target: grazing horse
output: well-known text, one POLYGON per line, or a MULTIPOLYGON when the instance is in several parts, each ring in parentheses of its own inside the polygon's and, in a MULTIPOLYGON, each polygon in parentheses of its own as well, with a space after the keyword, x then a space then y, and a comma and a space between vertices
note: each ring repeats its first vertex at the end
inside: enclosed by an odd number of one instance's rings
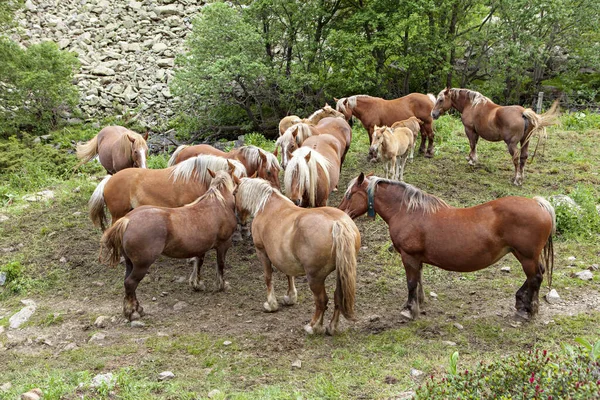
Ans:
POLYGON ((94 191, 88 203, 90 219, 103 230, 107 224, 107 219, 104 208, 107 207, 111 215, 113 224, 133 209, 143 205, 149 205, 165 207, 179 207, 192 202, 206 192, 209 186, 211 177, 207 170, 228 170, 238 177, 247 175, 242 164, 235 160, 230 160, 211 155, 201 155, 187 160, 175 166, 164 169, 125 169, 114 175, 105 177, 98 185, 94 191))
POLYGON ((332 136, 328 134, 312 136, 305 140, 302 146, 295 150, 285 171, 284 180, 285 194, 292 200, 295 205, 303 207, 319 207, 326 206, 329 195, 338 184, 340 167, 339 148, 339 142, 332 136))
POLYGON ((310 124, 314 125, 318 124, 318 122, 324 118, 329 117, 345 118, 344 114, 334 109, 326 103, 323 108, 316 111, 307 118, 301 121, 310 124))
POLYGON ((397 121, 402 121, 414 116, 423 121, 423 123, 420 128, 422 138, 419 150, 421 153, 425 152, 426 157, 433 157, 434 151, 434 135, 432 123, 431 111, 436 101, 434 96, 431 94, 412 93, 399 99, 387 100, 381 98, 364 95, 357 95, 337 100, 336 110, 344 114, 345 118, 349 121, 353 115, 357 117, 368 132, 369 136, 369 143, 372 143, 372 136, 375 125, 380 126, 390 126, 397 121), (426 140, 428 140, 428 146, 426 152, 425 150, 426 140))
POLYGON ((324 314, 327 307, 328 299, 324 284, 326 278, 333 270, 337 270, 336 288, 334 298, 335 309, 327 331, 328 335, 336 333, 340 312, 346 319, 354 320, 354 309, 356 278, 356 259, 360 244, 360 234, 354 222, 341 211, 330 207, 307 209, 297 207, 288 199, 262 179, 242 178, 235 192, 236 211, 241 223, 245 223, 249 218, 254 217, 252 224, 252 235, 258 257, 264 268, 264 275, 267 288, 267 300, 264 304, 264 309, 268 312, 276 311, 279 307, 274 291, 272 281, 272 267, 274 266, 288 276, 288 293, 283 298, 283 304, 290 305, 297 303, 297 293, 294 283, 294 277, 306 275, 315 301, 315 312, 309 324, 304 327, 307 333, 311 334, 322 330, 324 314))
POLYGON ((397 179, 403 182, 403 175, 406 162, 409 155, 413 153, 415 142, 415 135, 411 129, 404 126, 399 126, 392 128, 384 126, 380 127, 375 126, 372 143, 369 152, 372 161, 375 161, 378 155, 381 154, 381 158, 385 163, 386 178, 397 179), (397 161, 400 157, 400 162, 397 161))
POLYGON ((351 128, 345 119, 337 117, 327 117, 322 119, 315 126, 304 123, 300 123, 293 125, 281 136, 276 140, 276 149, 275 153, 277 156, 277 150, 281 147, 281 166, 285 169, 293 152, 302 145, 303 142, 310 136, 322 134, 329 134, 335 137, 338 141, 340 145, 340 169, 350 145, 352 136, 352 132, 351 128))
POLYGON ((82 160, 77 167, 89 161, 98 156, 101 164, 106 170, 108 174, 113 174, 121 170, 133 167, 146 168, 146 160, 148 149, 146 142, 148 136, 148 132, 143 136, 124 127, 120 126, 110 126, 104 128, 93 138, 85 143, 77 145, 76 150, 77 157, 82 160))
POLYGON ((301 118, 295 115, 289 115, 291 116, 287 116, 280 120, 279 127, 279 134, 280 136, 289 128, 293 125, 302 122, 301 118))
POLYGON ((224 158, 237 160, 245 166, 247 176, 251 176, 255 174, 259 177, 269 181, 276 188, 280 188, 279 176, 280 166, 276 156, 258 147, 251 145, 233 149, 228 152, 224 152, 212 146, 205 144, 192 146, 182 145, 177 148, 167 163, 169 167, 173 166, 189 158, 202 154, 210 154, 224 158))
POLYGON ((430 114, 435 119, 452 107, 460 112, 466 135, 469 140, 471 150, 467 159, 470 165, 474 165, 477 161, 476 145, 479 137, 492 142, 504 141, 512 158, 515 170, 513 181, 514 185, 521 185, 524 178, 524 169, 528 156, 529 142, 533 135, 539 134, 540 138, 545 137, 545 127, 555 124, 558 113, 558 101, 555 101, 550 110, 544 114, 538 116, 531 108, 526 109, 518 105, 508 106, 499 106, 478 92, 466 89, 446 88, 439 93, 435 106, 430 114), (516 148, 520 142, 520 151, 516 148))
POLYGON ((425 300, 421 280, 423 263, 427 263, 449 271, 468 272, 480 270, 493 264, 511 252, 520 262, 527 277, 526 281, 516 293, 516 308, 518 316, 528 319, 537 313, 539 305, 539 291, 545 271, 549 269, 548 280, 551 286, 554 259, 552 236, 555 232, 556 220, 553 207, 544 198, 505 197, 469 208, 455 208, 448 205, 442 200, 405 183, 387 180, 373 176, 365 177, 362 173, 351 182, 339 207, 354 219, 366 213, 373 218, 377 212, 388 225, 394 248, 400 253, 407 277, 408 291, 408 300, 402 313, 406 317, 414 319, 419 315, 419 306, 425 300))
POLYGON ((124 316, 131 321, 139 318, 145 314, 136 297, 136 288, 151 266, 161 254, 173 258, 187 258, 194 257, 195 261, 193 278, 189 282, 198 286, 204 286, 198 275, 206 252, 211 249, 215 249, 217 254, 217 284, 219 290, 225 290, 227 283, 223 277, 226 253, 232 244, 232 235, 236 228, 235 203, 233 195, 234 184, 228 172, 222 171, 214 172, 207 170, 213 179, 206 193, 190 204, 176 208, 145 206, 137 208, 119 220, 102 235, 101 247, 104 258, 109 258, 111 266, 116 266, 119 262, 121 255, 125 258, 126 271, 124 284, 125 294, 123 309, 124 316))

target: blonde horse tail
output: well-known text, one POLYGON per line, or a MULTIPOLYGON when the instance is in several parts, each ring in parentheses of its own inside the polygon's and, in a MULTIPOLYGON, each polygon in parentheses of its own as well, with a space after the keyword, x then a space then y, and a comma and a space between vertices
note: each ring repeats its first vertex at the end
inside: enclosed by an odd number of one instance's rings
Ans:
POLYGON ((122 252, 122 248, 123 236, 130 220, 126 217, 121 217, 115 224, 105 231, 101 239, 100 261, 105 261, 108 260, 109 267, 114 267, 119 263, 122 252))
POLYGON ((182 150, 190 146, 186 145, 179 145, 172 155, 168 161, 167 167, 168 166, 169 167, 173 166, 177 164, 176 160, 178 155, 180 154, 182 150))
POLYGON ((76 154, 79 159, 81 159, 80 163, 75 167, 75 169, 88 162, 94 158, 98 153, 98 140, 96 135, 92 139, 85 143, 81 143, 77 144, 76 149, 76 154))
POLYGON ((547 133, 545 128, 558 123, 559 107, 559 100, 555 100, 549 110, 545 113, 540 115, 536 113, 530 108, 525 109, 523 112, 523 116, 532 126, 531 130, 527 132, 523 145, 529 142, 533 136, 537 134, 538 138, 539 138, 531 161, 534 159, 540 142, 544 143, 547 139, 547 133))
POLYGON ((337 283, 336 288, 336 306, 339 306, 341 312, 344 317, 349 320, 355 320, 354 309, 356 285, 357 262, 356 255, 356 239, 357 233, 353 222, 347 216, 342 219, 334 222, 332 230, 334 249, 336 256, 337 283))
POLYGON ((550 216, 552 220, 552 226, 550 234, 544 247, 540 259, 540 261, 545 270, 548 271, 548 287, 551 288, 554 262, 553 236, 556 232, 556 214, 554 208, 547 200, 542 197, 533 197, 538 203, 540 207, 546 211, 550 216))
POLYGON ((111 175, 107 175, 97 186, 92 195, 88 203, 89 216, 95 226, 98 226, 104 231, 108 222, 105 211, 104 189, 106 184, 111 177, 111 175))

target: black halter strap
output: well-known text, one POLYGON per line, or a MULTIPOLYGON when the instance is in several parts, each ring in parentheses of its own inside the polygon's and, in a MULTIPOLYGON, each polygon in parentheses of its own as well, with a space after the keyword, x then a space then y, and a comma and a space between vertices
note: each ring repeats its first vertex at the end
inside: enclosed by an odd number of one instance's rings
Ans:
POLYGON ((367 190, 368 208, 367 213, 368 217, 373 218, 375 218, 376 213, 374 209, 374 191, 375 185, 372 186, 374 187, 369 187, 367 190))

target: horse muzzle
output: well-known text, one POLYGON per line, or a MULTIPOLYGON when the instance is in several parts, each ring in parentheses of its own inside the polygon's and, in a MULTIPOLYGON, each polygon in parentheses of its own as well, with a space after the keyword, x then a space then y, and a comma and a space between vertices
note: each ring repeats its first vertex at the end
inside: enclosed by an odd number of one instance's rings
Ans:
POLYGON ((297 200, 292 200, 295 205, 299 207, 301 206, 301 200, 299 199, 295 199, 297 200))
POLYGON ((431 112, 431 115, 434 120, 436 120, 440 117, 441 113, 438 111, 436 110, 431 112))

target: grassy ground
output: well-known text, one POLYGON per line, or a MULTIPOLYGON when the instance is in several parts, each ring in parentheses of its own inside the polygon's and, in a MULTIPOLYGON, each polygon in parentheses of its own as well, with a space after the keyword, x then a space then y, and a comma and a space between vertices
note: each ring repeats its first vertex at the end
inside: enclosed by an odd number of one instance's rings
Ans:
MULTIPOLYGON (((406 299, 406 282, 399 256, 388 251, 390 241, 384 221, 356 220, 363 238, 359 261, 356 323, 342 322, 343 333, 336 337, 306 336, 302 328, 313 312, 312 296, 305 281, 298 281, 299 303, 271 315, 261 312, 265 294, 261 268, 249 241, 233 246, 227 257, 226 279, 232 284, 228 293, 194 292, 186 285, 190 267, 185 260, 159 259, 138 289, 138 297, 147 311, 143 328, 133 328, 121 318, 122 269, 110 269, 97 262, 100 232, 92 227, 86 213, 86 203, 103 171, 92 164, 73 174, 74 156, 66 153, 72 138, 93 136, 93 130, 57 132, 54 136, 63 148, 54 151, 47 145, 34 146, 20 156, 21 168, 5 160, 0 189, 0 213, 9 218, 0 224, 0 269, 14 271, 15 278, 0 291, 0 361, 0 385, 9 381, 13 387, 0 395, 11 399, 32 388, 41 387, 46 398, 193 399, 206 397, 214 389, 221 391, 212 398, 398 398, 419 386, 422 378, 410 375, 413 368, 424 372, 424 376, 446 373, 450 353, 460 352, 459 368, 469 368, 478 363, 535 348, 554 349, 581 336, 594 341, 600 328, 600 301, 598 272, 590 283, 571 278, 571 274, 598 263, 598 233, 591 217, 574 224, 565 224, 555 243, 556 262, 553 285, 564 300, 559 304, 541 303, 539 317, 526 325, 513 320, 514 294, 525 278, 517 261, 510 255, 491 268, 469 274, 450 273, 430 266, 424 270, 425 293, 436 292, 437 299, 428 295, 423 315, 418 321, 404 322, 399 308, 406 299), (30 298, 39 304, 36 313, 22 330, 8 330, 8 318, 22 307, 19 300, 30 298), (48 188, 56 192, 54 200, 30 204, 21 197, 48 188), (92 387, 93 376, 111 371, 114 382, 92 387), (100 314, 110 318, 105 328, 97 328, 92 324, 100 314), (168 369, 176 375, 172 380, 158 381, 158 374, 168 369), (172 307, 182 300, 187 304, 178 312, 172 307), (89 341, 97 332, 105 335, 105 339, 89 341), (502 265, 511 267, 511 273, 500 272, 502 265), (299 359, 302 368, 291 367, 299 359)), ((578 118, 571 115, 563 118, 564 125, 550 130, 545 154, 528 167, 523 187, 511 185, 512 167, 504 144, 479 141, 479 165, 472 167, 464 161, 469 147, 459 120, 446 116, 437 122, 436 157, 431 160, 418 156, 406 167, 405 180, 457 206, 469 206, 507 195, 529 196, 579 193, 581 198, 598 204, 600 160, 597 148, 597 117, 578 118)), ((329 204, 339 204, 344 185, 361 171, 383 174, 383 166, 366 163, 368 142, 363 129, 356 128, 339 187, 329 204)), ((215 286, 211 278, 215 257, 212 253, 207 256, 204 269, 209 289, 215 286)), ((285 288, 285 276, 275 274, 276 290, 280 296, 285 288)), ((148 162, 155 166, 164 165, 165 156, 155 156, 148 162)), ((0 143, 9 152, 17 151, 17 144, 0 143)), ((330 276, 327 284, 332 298, 334 280, 330 276)))

